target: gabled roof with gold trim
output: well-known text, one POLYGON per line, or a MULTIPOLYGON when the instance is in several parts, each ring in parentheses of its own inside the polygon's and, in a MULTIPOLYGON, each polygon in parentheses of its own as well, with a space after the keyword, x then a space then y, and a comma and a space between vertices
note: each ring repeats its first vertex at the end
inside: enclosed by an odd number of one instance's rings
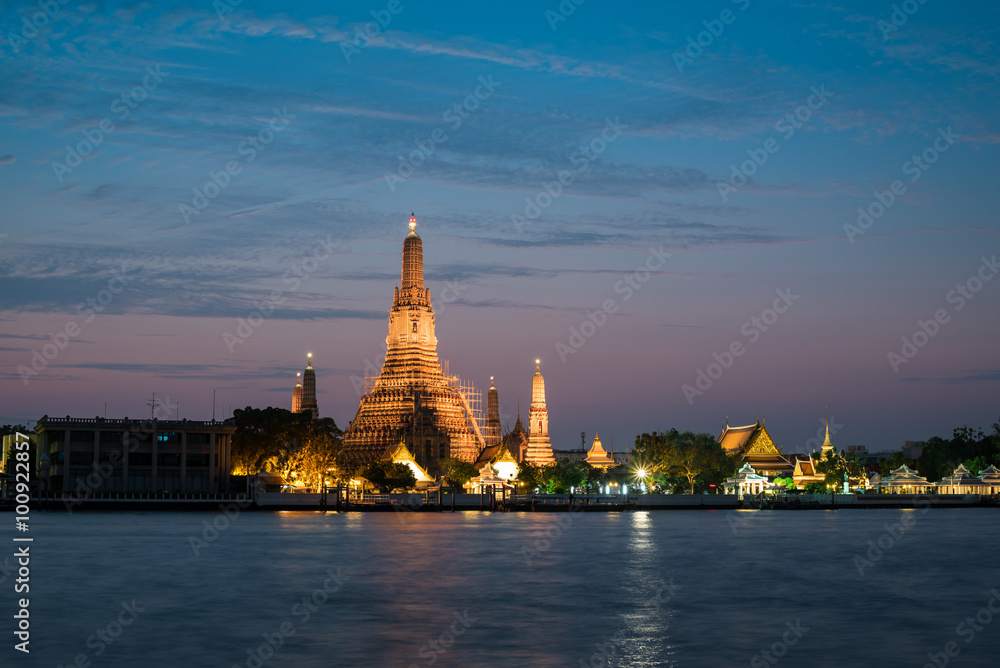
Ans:
POLYGON ((402 440, 398 444, 388 446, 381 457, 382 461, 389 461, 395 463, 402 463, 408 465, 413 471, 418 482, 425 481, 432 481, 435 479, 428 474, 426 470, 418 464, 413 454, 402 440))
POLYGON ((739 427, 731 427, 727 424, 720 435, 718 440, 723 449, 729 454, 739 453, 743 455, 773 455, 782 456, 781 450, 775 445, 762 422, 759 421, 753 424, 739 427))
POLYGON ((795 464, 795 468, 793 474, 794 478, 807 476, 810 477, 818 475, 815 469, 814 463, 812 459, 796 459, 795 464))
POLYGON ((504 441, 496 445, 484 448, 474 464, 476 471, 480 469, 486 464, 494 465, 499 462, 508 462, 517 464, 517 461, 504 441))

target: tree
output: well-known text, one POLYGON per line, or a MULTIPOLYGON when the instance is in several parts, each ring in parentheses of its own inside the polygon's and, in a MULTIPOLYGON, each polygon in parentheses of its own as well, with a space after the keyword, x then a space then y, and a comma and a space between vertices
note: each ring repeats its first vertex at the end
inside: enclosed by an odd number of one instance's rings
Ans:
POLYGON ((721 446, 713 436, 707 433, 697 434, 686 432, 675 438, 673 449, 668 459, 669 467, 672 472, 687 481, 689 494, 693 494, 696 480, 703 475, 718 467, 724 456, 721 446))
POLYGON ((440 468, 445 477, 449 485, 460 488, 464 487, 472 478, 477 476, 478 472, 471 463, 455 458, 446 458, 439 461, 440 468))
POLYGON ((787 489, 795 489, 794 479, 791 477, 786 478, 776 477, 773 482, 777 485, 784 487, 787 489))
POLYGON ((7 424, 0 426, 0 440, 2 440, 2 436, 10 435, 14 435, 17 433, 21 433, 27 435, 36 433, 33 430, 24 425, 16 425, 7 424))
POLYGON ((846 455, 840 454, 831 449, 824 452, 821 456, 816 465, 817 472, 825 474, 824 484, 829 486, 840 487, 845 478, 859 478, 865 475, 866 471, 857 454, 853 452, 846 455))
POLYGON ((269 407, 265 409, 255 409, 248 406, 244 409, 234 410, 233 418, 237 428, 233 436, 231 454, 233 473, 240 475, 255 474, 269 464, 283 473, 291 448, 295 442, 306 430, 310 421, 308 414, 297 414, 285 409, 269 407))
POLYGON ((341 451, 342 446, 341 433, 331 418, 325 418, 309 423, 300 435, 298 445, 291 450, 287 462, 287 467, 291 475, 308 487, 319 488, 325 480, 342 471, 338 470, 337 458, 341 451))
POLYGON ((518 464, 519 469, 515 481, 518 485, 522 485, 528 490, 533 490, 543 484, 542 475, 542 467, 528 462, 522 462, 518 464))
POLYGON ((580 488, 585 488, 588 482, 592 477, 596 477, 596 472, 593 466, 583 461, 571 461, 565 460, 559 465, 558 476, 559 480, 563 489, 580 488))
POLYGON ((896 470, 908 462, 907 458, 901 451, 896 451, 890 458, 880 460, 877 465, 878 467, 878 471, 882 477, 886 477, 890 475, 892 471, 896 470))
POLYGON ((234 474, 251 475, 265 469, 276 471, 286 479, 297 478, 307 486, 317 487, 328 470, 337 467, 337 458, 342 446, 342 432, 331 417, 312 420, 310 412, 296 413, 280 408, 255 409, 248 407, 234 411, 234 420, 237 427, 232 444, 232 467, 234 474))
POLYGON ((387 493, 396 488, 410 488, 416 485, 416 478, 411 468, 405 464, 378 460, 370 464, 362 470, 362 476, 379 488, 381 492, 387 493))
POLYGON ((657 480, 657 472, 669 482, 686 485, 689 493, 694 493, 695 484, 700 480, 712 479, 718 482, 731 472, 733 463, 723 450, 715 437, 709 433, 678 432, 675 428, 667 432, 649 434, 645 433, 637 436, 633 456, 636 465, 643 468, 657 480))
POLYGON ((997 449, 998 427, 994 424, 994 433, 988 436, 982 430, 965 427, 954 429, 952 440, 946 440, 936 436, 927 440, 917 464, 919 472, 930 481, 935 482, 948 475, 963 462, 980 458, 982 462, 995 463, 1000 462, 1000 453, 997 449))
POLYGON ((661 433, 654 432, 637 435, 632 453, 632 461, 639 467, 647 468, 651 473, 656 472, 667 474, 669 467, 667 463, 669 451, 672 447, 671 436, 677 434, 676 430, 670 430, 669 432, 661 433))

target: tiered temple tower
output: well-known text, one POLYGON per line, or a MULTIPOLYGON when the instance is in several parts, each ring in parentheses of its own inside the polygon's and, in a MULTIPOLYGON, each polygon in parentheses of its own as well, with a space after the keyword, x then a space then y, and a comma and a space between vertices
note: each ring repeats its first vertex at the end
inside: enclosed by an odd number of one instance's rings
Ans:
POLYGON ((311 363, 312 353, 307 353, 307 366, 303 374, 303 391, 302 396, 301 411, 311 410, 313 419, 318 419, 318 408, 316 396, 316 375, 311 363))
POLYGON ((829 427, 829 418, 827 414, 826 423, 826 427, 825 438, 823 443, 821 447, 821 456, 825 457, 827 452, 834 451, 834 447, 830 438, 829 427))
POLYGON ((381 458, 388 448, 404 442, 420 465, 433 475, 439 473, 439 460, 449 456, 473 463, 486 444, 468 397, 453 386, 455 381, 444 376, 437 356, 434 314, 430 299, 430 290, 424 286, 423 275, 422 242, 416 231, 415 215, 410 217, 410 231, 403 243, 401 282, 395 289, 389 316, 386 358, 380 373, 361 400, 358 411, 344 435, 344 453, 352 463, 362 466, 381 458))
POLYGON ((303 386, 300 381, 301 373, 296 373, 296 383, 293 389, 292 406, 292 413, 298 413, 302 411, 303 395, 303 386))
POLYGON ((555 461, 548 433, 548 419, 545 396, 544 379, 540 371, 539 360, 536 360, 536 370, 532 380, 532 393, 529 411, 529 434, 527 447, 522 460, 534 464, 549 464, 555 461))
POLYGON ((484 436, 487 447, 501 443, 502 432, 500 419, 498 393, 494 385, 494 380, 492 375, 490 379, 491 383, 487 397, 487 418, 484 436))

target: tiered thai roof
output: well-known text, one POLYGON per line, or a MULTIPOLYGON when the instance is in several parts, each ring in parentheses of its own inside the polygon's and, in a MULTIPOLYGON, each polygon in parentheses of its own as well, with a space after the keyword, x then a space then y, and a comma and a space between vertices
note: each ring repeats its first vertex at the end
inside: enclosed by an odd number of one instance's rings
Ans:
POLYGON ((881 479, 878 484, 882 488, 896 489, 908 487, 917 488, 924 488, 932 486, 934 483, 928 483, 926 478, 918 475, 918 472, 904 465, 891 472, 889 476, 881 479))
POLYGON ((756 470, 775 476, 784 476, 791 475, 794 467, 782 454, 769 435, 762 421, 759 419, 755 424, 737 427, 730 427, 727 422, 718 440, 724 451, 731 455, 738 455, 745 461, 751 463, 756 470))
POLYGON ((992 464, 986 468, 980 471, 978 476, 981 480, 986 481, 995 480, 1000 482, 1000 471, 992 464))
POLYGON ((493 446, 488 446, 482 451, 473 466, 478 470, 487 464, 494 466, 499 462, 507 462, 517 464, 516 458, 514 457, 505 443, 500 443, 493 446))
POLYGON ((939 486, 969 486, 981 484, 982 479, 972 476, 971 472, 962 464, 953 471, 952 475, 945 477, 939 482, 939 486))

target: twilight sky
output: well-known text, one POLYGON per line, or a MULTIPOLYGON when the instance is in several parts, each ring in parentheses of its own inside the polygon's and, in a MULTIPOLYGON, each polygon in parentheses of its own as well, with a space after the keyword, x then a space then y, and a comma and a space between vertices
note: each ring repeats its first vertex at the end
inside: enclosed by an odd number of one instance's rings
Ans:
POLYGON ((48 415, 142 417, 152 392, 179 405, 179 417, 209 419, 214 388, 220 415, 245 405, 289 407, 295 375, 314 352, 320 411, 345 428, 359 405, 355 378, 380 362, 409 213, 416 211, 436 316, 440 358, 484 392, 495 375, 505 421, 512 423, 518 398, 526 417, 534 357, 543 359, 553 446, 578 447, 581 430, 625 449, 639 432, 668 428, 718 432, 723 422, 750 424, 759 412, 785 452, 810 450, 827 406, 834 419, 834 444, 893 448, 965 425, 988 428, 1000 415, 1000 296, 997 168, 1000 164, 1000 7, 986 2, 916 3, 893 16, 893 2, 783 3, 748 0, 679 3, 537 2, 467 3, 396 2, 78 3, 68 0, 47 17, 35 2, 3 3, 0 21, 0 422, 30 422, 48 415), (270 315, 238 330, 258 304, 270 315))

